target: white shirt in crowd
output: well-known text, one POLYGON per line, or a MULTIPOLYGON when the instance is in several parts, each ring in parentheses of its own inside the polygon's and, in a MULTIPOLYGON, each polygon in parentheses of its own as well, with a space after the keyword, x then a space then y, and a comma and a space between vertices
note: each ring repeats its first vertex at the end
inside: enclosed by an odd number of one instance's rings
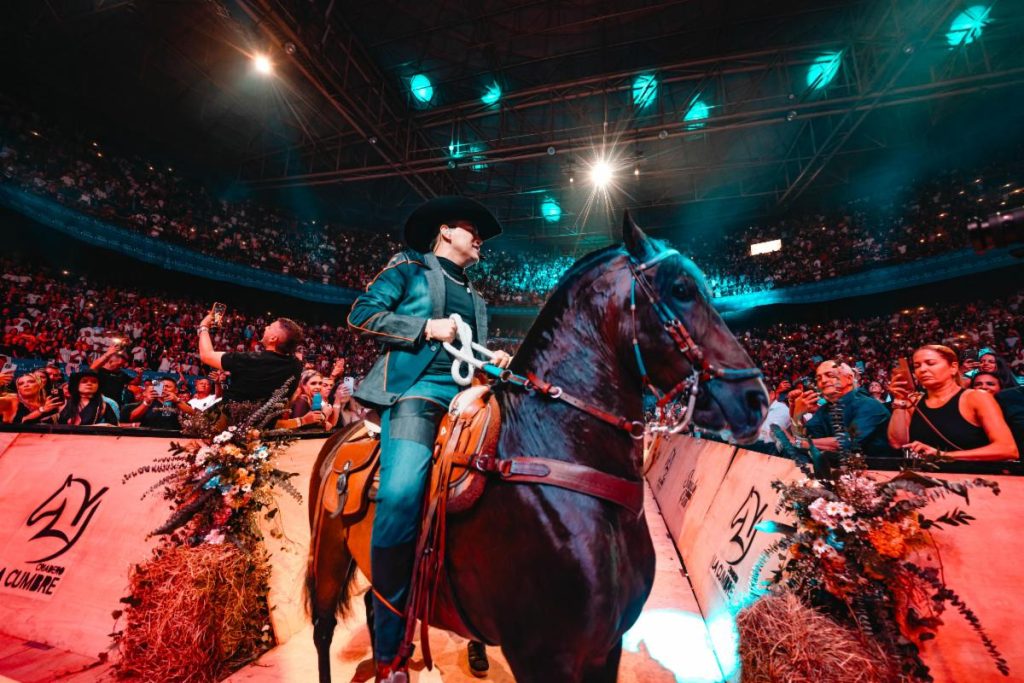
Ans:
POLYGON ((777 425, 783 430, 787 430, 791 424, 791 419, 788 404, 777 401, 774 401, 769 408, 765 420, 761 426, 759 431, 758 440, 770 443, 774 441, 772 437, 771 430, 771 425, 777 425))
POLYGON ((199 398, 193 398, 188 401, 188 404, 195 409, 203 411, 207 409, 221 400, 220 398, 213 394, 211 394, 206 397, 201 399, 199 398))

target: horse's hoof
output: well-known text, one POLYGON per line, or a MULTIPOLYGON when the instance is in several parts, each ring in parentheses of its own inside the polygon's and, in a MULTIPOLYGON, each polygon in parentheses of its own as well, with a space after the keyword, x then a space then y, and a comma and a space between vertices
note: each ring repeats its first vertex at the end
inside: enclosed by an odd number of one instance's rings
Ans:
POLYGON ((467 645, 469 666, 473 675, 478 678, 482 678, 487 675, 489 668, 489 663, 486 651, 486 647, 483 643, 476 641, 470 641, 467 645))

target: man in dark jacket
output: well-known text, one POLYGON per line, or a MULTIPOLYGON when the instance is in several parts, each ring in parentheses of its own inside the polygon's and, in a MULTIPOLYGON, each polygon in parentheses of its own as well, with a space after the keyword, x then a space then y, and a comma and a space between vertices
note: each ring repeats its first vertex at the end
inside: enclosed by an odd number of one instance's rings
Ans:
MULTIPOLYGON (((395 255, 353 304, 347 320, 351 328, 379 340, 384 352, 354 394, 363 403, 377 408, 381 415, 381 455, 380 480, 371 546, 377 681, 407 682, 407 665, 398 651, 404 628, 404 612, 412 568, 415 539, 437 426, 459 388, 451 376, 451 359, 442 344, 456 339, 456 324, 448 317, 457 312, 471 327, 474 341, 487 340, 486 304, 472 286, 464 269, 479 261, 482 242, 502 232, 496 218, 478 202, 459 197, 441 197, 429 201, 411 214, 405 226, 405 241, 411 249, 395 255)), ((491 362, 506 368, 511 358, 500 350, 491 362)))
POLYGON ((816 381, 821 394, 812 390, 790 392, 793 433, 799 437, 793 444, 800 448, 808 448, 807 439, 811 439, 819 450, 827 452, 839 452, 845 449, 860 452, 869 460, 877 458, 896 458, 900 454, 888 444, 887 427, 891 414, 882 403, 857 387, 855 373, 849 365, 830 360, 819 364, 816 373, 816 381), (843 424, 839 434, 836 430, 837 420, 843 424))

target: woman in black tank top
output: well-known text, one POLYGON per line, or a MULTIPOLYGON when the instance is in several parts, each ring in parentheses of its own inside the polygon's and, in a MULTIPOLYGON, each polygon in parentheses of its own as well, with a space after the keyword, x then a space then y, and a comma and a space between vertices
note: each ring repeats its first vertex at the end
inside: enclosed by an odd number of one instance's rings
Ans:
POLYGON ((954 396, 938 407, 934 408, 928 406, 928 397, 917 403, 911 417, 909 435, 910 440, 925 443, 945 451, 954 450, 971 450, 988 445, 989 440, 983 428, 972 423, 964 417, 965 409, 961 405, 966 397, 966 389, 960 389, 954 396))
POLYGON ((1011 433, 993 396, 987 392, 963 389, 958 383, 959 367, 955 352, 945 346, 929 345, 920 348, 913 354, 913 374, 926 392, 915 405, 910 401, 913 390, 909 377, 895 374, 889 391, 894 396, 893 413, 888 432, 890 443, 895 448, 907 447, 920 456, 926 457, 945 456, 966 460, 1000 460, 1017 459, 1018 452, 1011 433))

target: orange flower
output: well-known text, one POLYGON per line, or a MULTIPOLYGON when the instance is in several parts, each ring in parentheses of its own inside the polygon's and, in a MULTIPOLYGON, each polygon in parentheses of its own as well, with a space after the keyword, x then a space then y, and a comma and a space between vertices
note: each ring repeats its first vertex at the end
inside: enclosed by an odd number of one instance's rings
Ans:
POLYGON ((881 555, 894 558, 902 558, 906 551, 906 545, 904 537, 899 525, 891 522, 883 521, 868 531, 867 537, 870 543, 881 555))

